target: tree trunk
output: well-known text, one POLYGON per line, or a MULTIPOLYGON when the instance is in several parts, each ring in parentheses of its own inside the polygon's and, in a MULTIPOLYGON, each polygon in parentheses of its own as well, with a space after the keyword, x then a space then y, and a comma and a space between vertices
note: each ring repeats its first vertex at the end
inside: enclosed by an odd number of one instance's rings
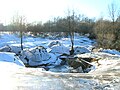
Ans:
POLYGON ((21 41, 21 50, 23 50, 23 44, 22 46, 23 40, 23 33, 24 32, 20 31, 20 35, 21 41))
POLYGON ((70 38, 71 40, 71 46, 70 55, 73 55, 74 53, 74 32, 71 32, 70 38))

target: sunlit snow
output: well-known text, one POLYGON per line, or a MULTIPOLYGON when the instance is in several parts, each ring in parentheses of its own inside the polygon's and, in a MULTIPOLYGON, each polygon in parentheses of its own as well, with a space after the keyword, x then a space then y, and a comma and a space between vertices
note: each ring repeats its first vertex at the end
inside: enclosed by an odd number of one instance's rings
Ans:
MULTIPOLYGON (((50 64, 48 68, 51 70, 47 71, 42 67, 38 68, 26 68, 21 59, 17 56, 16 55, 21 50, 18 48, 20 45, 20 39, 17 35, 4 33, 5 34, 1 34, 0 41, 1 41, 0 46, 0 51, 1 49, 0 56, 0 73, 1 71, 0 78, 0 90, 51 90, 119 90, 120 86, 120 52, 115 50, 102 50, 99 52, 91 52, 92 43, 95 42, 83 36, 78 36, 76 35, 74 43, 76 43, 74 47, 78 47, 83 48, 77 50, 76 53, 75 57, 85 58, 89 58, 89 57, 98 59, 100 61, 96 62, 92 62, 89 64, 93 65, 90 69, 92 70, 88 73, 67 73, 72 68, 64 65, 62 66, 56 66, 59 65, 62 61, 56 57, 64 53, 69 54, 70 45, 71 45, 69 38, 64 38, 57 40, 46 39, 37 37, 24 37, 24 41, 23 46, 24 46, 24 50, 29 50, 30 52, 34 52, 35 48, 41 46, 45 47, 47 51, 45 51, 44 55, 46 56, 38 60, 33 58, 34 56, 32 57, 34 62, 34 60, 37 62, 44 64, 50 64), (10 51, 8 52, 4 52, 5 48, 9 48, 6 46, 8 46, 12 47, 10 51), (59 41, 60 43, 56 45, 51 45, 49 44, 53 42, 54 40, 54 42, 59 41), (82 50, 82 53, 78 54, 77 51, 79 52, 82 50)), ((40 58, 39 52, 35 50, 36 57, 40 58)), ((27 58, 31 58, 31 54, 27 54, 25 55, 29 57, 27 58)), ((30 63, 33 60, 31 59, 30 63)))

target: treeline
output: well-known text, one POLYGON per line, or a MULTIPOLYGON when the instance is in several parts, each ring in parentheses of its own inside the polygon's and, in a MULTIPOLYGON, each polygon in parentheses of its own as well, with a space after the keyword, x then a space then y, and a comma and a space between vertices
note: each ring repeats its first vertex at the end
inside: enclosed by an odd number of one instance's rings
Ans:
POLYGON ((0 27, 0 31, 19 31, 22 29, 18 29, 24 27, 24 30, 21 31, 26 32, 31 32, 35 33, 46 32, 69 32, 69 27, 75 29, 72 31, 83 34, 87 34, 92 32, 92 29, 95 23, 95 19, 94 18, 92 19, 89 18, 84 16, 84 15, 73 16, 71 15, 72 16, 62 17, 64 18, 60 17, 55 18, 52 20, 50 20, 46 22, 43 24, 42 22, 30 23, 26 23, 23 21, 19 22, 21 21, 17 21, 13 20, 16 22, 10 22, 12 23, 6 26, 3 26, 1 23, 0 27), (70 24, 69 26, 69 22, 70 20, 70 24), (72 22, 73 17, 74 19, 72 22))
POLYGON ((76 14, 74 10, 68 10, 67 15, 64 17, 59 17, 55 18, 52 20, 50 20, 45 23, 40 22, 36 23, 28 23, 27 24, 26 19, 24 16, 20 16, 18 15, 14 16, 10 24, 6 26, 5 26, 2 24, 0 24, 0 30, 2 31, 19 32, 20 32, 21 40, 21 46, 22 44, 22 37, 24 33, 28 33, 29 32, 33 34, 33 35, 37 35, 46 37, 50 35, 53 36, 63 37, 67 37, 69 36, 71 40, 72 45, 72 49, 73 49, 74 43, 74 33, 78 33, 81 35, 83 35, 88 34, 90 39, 95 39, 97 42, 96 46, 99 47, 105 48, 114 49, 120 50, 120 10, 116 10, 114 3, 113 3, 108 7, 109 11, 109 19, 107 19, 101 18, 97 20, 94 18, 90 18, 80 14, 76 14))
POLYGON ((89 34, 89 37, 92 39, 96 39, 97 41, 97 46, 99 47, 115 49, 120 50, 120 16, 118 17, 117 18, 114 22, 109 20, 105 20, 102 18, 98 20, 92 19, 89 18, 82 15, 71 15, 63 18, 57 17, 59 18, 54 18, 53 20, 49 20, 49 21, 43 24, 41 23, 25 24, 21 17, 21 22, 18 21, 10 24, 11 25, 3 26, 4 25, 0 24, 0 30, 3 31, 9 31, 14 32, 19 31, 26 32, 30 32, 35 35, 47 35, 46 33, 50 32, 49 33, 49 34, 54 35, 58 34, 62 37, 71 35, 70 34, 70 32, 80 33, 78 34, 82 35, 89 34))
MULTIPOLYGON (((64 18, 57 17, 59 18, 54 18, 54 20, 50 20, 47 22, 43 24, 42 23, 38 23, 35 25, 29 24, 27 27, 27 31, 34 32, 68 32, 69 30, 69 18, 68 17, 64 18)), ((82 33, 85 34, 89 32, 91 32, 91 30, 93 27, 94 23, 94 19, 90 19, 86 17, 82 17, 82 19, 80 20, 81 17, 74 17, 74 21, 71 21, 70 25, 72 26, 70 28, 74 27, 74 32, 82 33)), ((70 18, 73 18, 71 15, 70 18)))

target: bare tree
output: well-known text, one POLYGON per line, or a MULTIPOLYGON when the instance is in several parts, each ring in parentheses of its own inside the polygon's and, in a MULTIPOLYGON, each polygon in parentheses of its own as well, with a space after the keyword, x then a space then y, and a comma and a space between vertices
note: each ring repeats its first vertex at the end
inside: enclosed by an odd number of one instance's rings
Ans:
POLYGON ((119 11, 118 6, 120 6, 115 3, 117 2, 112 2, 108 7, 109 11, 109 15, 112 20, 112 22, 113 24, 111 28, 112 28, 113 33, 115 37, 113 41, 114 47, 118 47, 119 37, 120 36, 119 33, 118 25, 116 24, 118 24, 117 20, 118 22, 119 11))
POLYGON ((26 29, 26 17, 25 16, 21 16, 17 14, 17 15, 14 16, 12 20, 12 24, 14 27, 14 29, 20 32, 20 37, 21 41, 20 39, 21 45, 21 50, 23 50, 23 44, 22 46, 23 42, 23 31, 27 30, 26 29))
POLYGON ((112 2, 109 6, 108 4, 108 9, 110 18, 112 19, 113 25, 114 25, 116 18, 118 14, 117 5, 116 6, 115 2, 112 2))
POLYGON ((75 24, 75 13, 73 9, 72 14, 71 16, 70 14, 70 10, 68 10, 67 22, 68 24, 68 32, 70 37, 71 45, 70 55, 73 55, 74 53, 74 38, 75 24))

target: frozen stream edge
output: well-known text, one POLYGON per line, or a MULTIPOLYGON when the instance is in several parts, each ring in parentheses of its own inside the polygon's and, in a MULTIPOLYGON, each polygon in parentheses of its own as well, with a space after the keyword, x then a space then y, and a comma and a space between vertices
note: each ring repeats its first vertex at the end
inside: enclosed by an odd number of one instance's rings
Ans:
POLYGON ((44 71, 40 68, 27 68, 19 66, 13 63, 5 62, 0 63, 0 73, 1 71, 0 78, 0 90, 119 90, 120 86, 120 61, 117 62, 119 63, 113 65, 107 66, 109 67, 105 70, 97 70, 93 72, 87 73, 57 73, 46 71, 44 71))

